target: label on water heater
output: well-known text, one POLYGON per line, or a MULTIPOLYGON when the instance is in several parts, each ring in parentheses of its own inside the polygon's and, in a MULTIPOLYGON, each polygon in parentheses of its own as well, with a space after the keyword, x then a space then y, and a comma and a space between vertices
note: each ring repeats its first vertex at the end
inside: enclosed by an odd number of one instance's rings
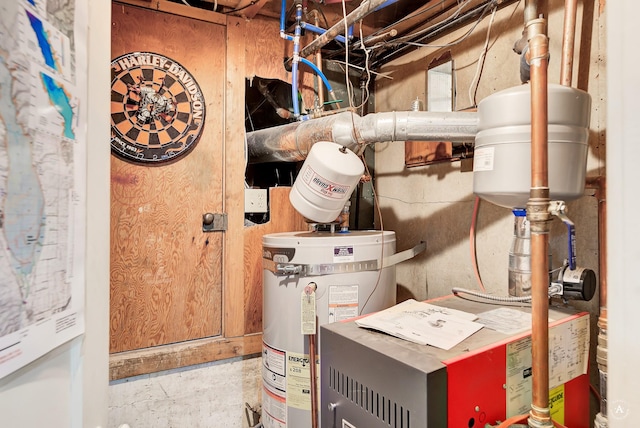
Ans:
POLYGON ((350 192, 350 186, 333 182, 315 172, 310 166, 306 166, 305 170, 302 173, 302 178, 308 185, 309 189, 323 196, 334 199, 342 199, 350 192))
POLYGON ((335 322, 351 318, 358 316, 359 307, 358 304, 358 285, 334 285, 329 286, 328 319, 329 322, 335 322))
POLYGON ((282 350, 274 348, 263 342, 262 362, 263 364, 262 374, 263 380, 263 424, 265 428, 285 428, 287 417, 286 388, 286 352, 282 350))
POLYGON ((301 334, 306 335, 315 335, 317 331, 316 320, 316 295, 315 291, 306 291, 306 289, 301 294, 301 334))
POLYGON ((286 398, 288 407, 309 411, 311 410, 311 391, 310 368, 310 362, 309 355, 291 352, 287 352, 287 385, 286 398))
POLYGON ((333 252, 333 263, 347 262, 351 262, 355 261, 354 248, 353 246, 335 246, 333 252))
POLYGON ((263 402, 262 423, 265 428, 286 428, 286 415, 287 411, 285 398, 275 394, 264 386, 263 391, 263 402))
POLYGON ((473 172, 484 171, 493 171, 494 167, 494 155, 495 147, 482 147, 474 149, 473 160, 473 172))

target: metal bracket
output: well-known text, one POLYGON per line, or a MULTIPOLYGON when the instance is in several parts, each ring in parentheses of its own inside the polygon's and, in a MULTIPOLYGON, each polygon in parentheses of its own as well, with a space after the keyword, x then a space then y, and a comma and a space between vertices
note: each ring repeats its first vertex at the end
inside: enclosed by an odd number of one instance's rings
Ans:
POLYGON ((413 257, 426 249, 426 242, 421 242, 412 248, 396 254, 383 258, 382 263, 377 260, 371 260, 356 262, 330 263, 324 264, 304 264, 282 263, 275 262, 271 260, 263 258, 263 268, 272 272, 278 275, 296 275, 315 276, 368 271, 372 271, 391 266, 409 259, 413 257))
POLYGON ((226 213, 204 213, 202 219, 202 228, 203 232, 226 231, 228 226, 227 215, 226 213))

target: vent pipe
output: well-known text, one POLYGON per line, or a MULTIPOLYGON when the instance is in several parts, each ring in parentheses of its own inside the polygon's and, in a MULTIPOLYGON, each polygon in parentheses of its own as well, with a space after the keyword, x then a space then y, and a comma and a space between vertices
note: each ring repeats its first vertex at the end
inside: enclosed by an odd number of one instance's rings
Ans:
POLYGON ((360 155, 367 144, 394 141, 436 141, 473 142, 478 128, 478 117, 476 112, 436 112, 414 111, 373 113, 362 117, 348 111, 316 119, 269 128, 247 133, 248 163, 281 162, 297 162, 305 159, 312 145, 319 141, 331 141, 346 147, 360 155))

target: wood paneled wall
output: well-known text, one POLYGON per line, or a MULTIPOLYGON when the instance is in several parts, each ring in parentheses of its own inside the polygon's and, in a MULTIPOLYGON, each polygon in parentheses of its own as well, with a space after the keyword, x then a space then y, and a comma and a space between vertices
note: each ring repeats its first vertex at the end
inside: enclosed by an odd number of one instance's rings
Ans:
POLYGON ((294 210, 289 201, 289 194, 290 188, 286 187, 271 188, 269 197, 271 210, 270 214, 271 222, 245 228, 244 243, 245 309, 245 327, 247 333, 257 333, 262 331, 263 266, 262 261, 262 239, 264 235, 272 233, 292 231, 301 231, 308 230, 308 226, 302 216, 294 210))
MULTIPOLYGON (((271 221, 264 225, 244 228, 244 90, 246 77, 257 76, 291 81, 282 61, 290 46, 278 36, 278 21, 258 18, 251 21, 204 11, 193 14, 194 8, 167 2, 158 3, 171 13, 149 9, 149 3, 141 0, 123 0, 113 3, 112 58, 132 51, 152 51, 176 60, 194 76, 204 94, 207 109, 205 126, 201 139, 191 153, 172 163, 155 166, 137 165, 112 156, 111 261, 111 379, 115 379, 243 355, 261 352, 262 308, 262 236, 266 233, 306 229, 306 223, 288 202, 288 188, 270 189, 271 221), (202 232, 202 215, 207 212, 227 214, 228 226, 226 232, 202 232)), ((311 73, 304 73, 302 89, 306 104, 313 102, 311 73)))
POLYGON ((167 13, 114 4, 112 12, 112 59, 129 52, 151 52, 163 55, 178 62, 192 74, 202 90, 206 105, 204 132, 193 151, 173 162, 151 166, 131 163, 112 156, 111 245, 111 327, 110 352, 119 352, 220 335, 222 331, 221 303, 222 291, 222 233, 206 233, 202 231, 202 215, 207 212, 222 213, 224 85, 225 45, 215 42, 225 39, 225 26, 175 16, 167 13))

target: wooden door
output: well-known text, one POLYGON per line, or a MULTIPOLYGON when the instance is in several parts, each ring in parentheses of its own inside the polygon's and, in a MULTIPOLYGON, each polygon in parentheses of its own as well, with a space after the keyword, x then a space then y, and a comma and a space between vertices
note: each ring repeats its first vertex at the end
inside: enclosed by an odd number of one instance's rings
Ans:
MULTIPOLYGON (((225 69, 225 26, 151 10, 115 3, 112 8, 112 59, 131 52, 150 52, 169 58, 184 67, 199 85, 205 102, 204 123, 200 139, 189 153, 172 161, 155 164, 140 164, 111 155, 111 243, 110 352, 114 353, 222 335, 222 262, 223 232, 202 232, 203 213, 223 213, 223 169, 225 69)), ((106 144, 99 140, 94 144, 106 144)))

